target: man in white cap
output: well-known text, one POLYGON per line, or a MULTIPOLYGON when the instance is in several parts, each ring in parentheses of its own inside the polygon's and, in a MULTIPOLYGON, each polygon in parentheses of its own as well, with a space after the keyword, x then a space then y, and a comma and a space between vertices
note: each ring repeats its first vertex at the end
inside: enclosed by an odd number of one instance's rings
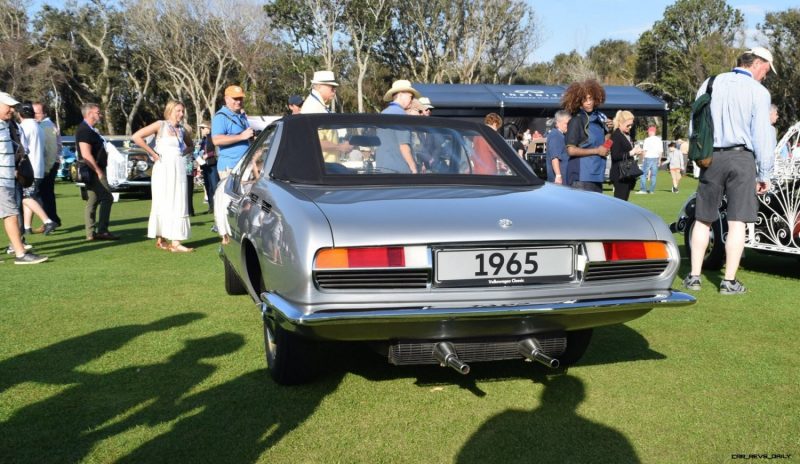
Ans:
POLYGON ((316 71, 313 76, 311 81, 312 87, 310 94, 303 103, 300 112, 301 114, 318 113, 331 113, 329 107, 335 96, 337 88, 339 85, 336 81, 333 71, 316 71))
POLYGON ((16 256, 15 264, 36 264, 47 260, 48 258, 27 252, 21 236, 18 217, 19 213, 19 206, 16 200, 16 153, 20 143, 18 129, 13 121, 14 107, 20 103, 6 92, 0 92, 0 213, 5 231, 11 243, 11 248, 16 256))
MULTIPOLYGON (((701 171, 696 200, 695 222, 691 237, 691 271, 682 284, 690 290, 699 290, 701 286, 700 274, 704 256, 708 243, 711 224, 719 217, 718 211, 723 195, 727 195, 727 215, 728 233, 725 242, 726 260, 724 277, 718 290, 722 295, 744 294, 747 288, 735 278, 744 247, 747 222, 756 222, 758 207, 757 194, 763 194, 769 190, 773 164, 774 138, 771 133, 770 114, 771 97, 768 90, 760 84, 770 70, 777 75, 771 53, 763 47, 756 47, 741 54, 733 71, 717 75, 712 85, 710 109, 714 125, 714 151, 711 166, 701 171)), ((707 79, 698 90, 697 97, 705 93, 708 85, 707 79)))
MULTIPOLYGON (((379 129, 378 134, 382 143, 376 151, 376 167, 384 169, 390 172, 405 174, 410 173, 417 173, 417 166, 411 150, 411 133, 389 129, 379 129)), ((383 110, 381 114, 406 115, 406 111, 411 105, 413 99, 421 97, 419 92, 413 88, 409 80, 396 80, 384 96, 384 101, 389 102, 387 108, 383 110)))
POLYGON ((419 102, 422 106, 423 108, 422 112, 423 111, 422 115, 426 116, 430 116, 431 114, 431 110, 435 108, 431 103, 430 99, 427 97, 419 97, 419 102))

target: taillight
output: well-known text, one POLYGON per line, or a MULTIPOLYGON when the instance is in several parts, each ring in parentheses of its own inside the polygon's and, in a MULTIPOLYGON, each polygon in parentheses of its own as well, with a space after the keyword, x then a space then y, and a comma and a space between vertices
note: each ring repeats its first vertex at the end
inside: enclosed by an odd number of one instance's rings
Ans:
POLYGON ((392 268, 415 267, 428 267, 427 251, 426 247, 414 246, 391 246, 389 247, 362 247, 321 249, 317 254, 315 262, 315 269, 342 269, 365 268, 392 268))
POLYGON ((590 242, 586 244, 589 261, 618 261, 641 260, 664 260, 669 258, 669 251, 665 242, 653 241, 614 241, 612 242, 590 242))

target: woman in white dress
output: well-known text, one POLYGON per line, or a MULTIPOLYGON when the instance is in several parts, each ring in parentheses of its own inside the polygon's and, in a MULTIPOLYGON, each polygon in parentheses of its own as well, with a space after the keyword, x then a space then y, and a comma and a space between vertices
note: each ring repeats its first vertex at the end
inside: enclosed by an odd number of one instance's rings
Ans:
POLYGON ((164 120, 150 124, 133 134, 132 140, 149 154, 154 161, 151 181, 152 203, 147 236, 156 239, 156 247, 174 252, 189 252, 194 250, 180 243, 190 237, 190 224, 186 199, 187 180, 185 156, 193 151, 194 146, 189 129, 182 125, 185 109, 182 103, 170 100, 166 105, 164 113, 164 120), (155 136, 155 142, 152 146, 148 145, 144 138, 155 136))

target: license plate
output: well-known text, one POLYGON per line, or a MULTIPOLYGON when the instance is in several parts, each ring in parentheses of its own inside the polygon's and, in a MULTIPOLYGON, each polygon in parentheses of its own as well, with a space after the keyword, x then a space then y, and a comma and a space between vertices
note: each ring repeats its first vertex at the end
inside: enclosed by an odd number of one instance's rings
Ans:
POLYGON ((454 286, 475 285, 502 286, 564 281, 571 279, 574 273, 574 252, 572 247, 540 247, 534 248, 438 250, 436 254, 436 278, 438 286, 454 286))

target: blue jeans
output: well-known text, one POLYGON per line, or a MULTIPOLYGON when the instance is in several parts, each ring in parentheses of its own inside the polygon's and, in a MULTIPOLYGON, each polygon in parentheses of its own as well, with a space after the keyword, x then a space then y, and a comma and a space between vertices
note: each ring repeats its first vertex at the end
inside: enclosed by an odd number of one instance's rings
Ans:
POLYGON ((200 167, 202 173, 210 212, 214 210, 214 194, 220 179, 216 165, 208 166, 210 165, 204 165, 200 167))
POLYGON ((646 180, 649 172, 650 178, 650 188, 649 192, 652 193, 655 191, 659 162, 659 158, 644 158, 643 165, 642 169, 643 173, 640 179, 640 191, 646 191, 646 180))

